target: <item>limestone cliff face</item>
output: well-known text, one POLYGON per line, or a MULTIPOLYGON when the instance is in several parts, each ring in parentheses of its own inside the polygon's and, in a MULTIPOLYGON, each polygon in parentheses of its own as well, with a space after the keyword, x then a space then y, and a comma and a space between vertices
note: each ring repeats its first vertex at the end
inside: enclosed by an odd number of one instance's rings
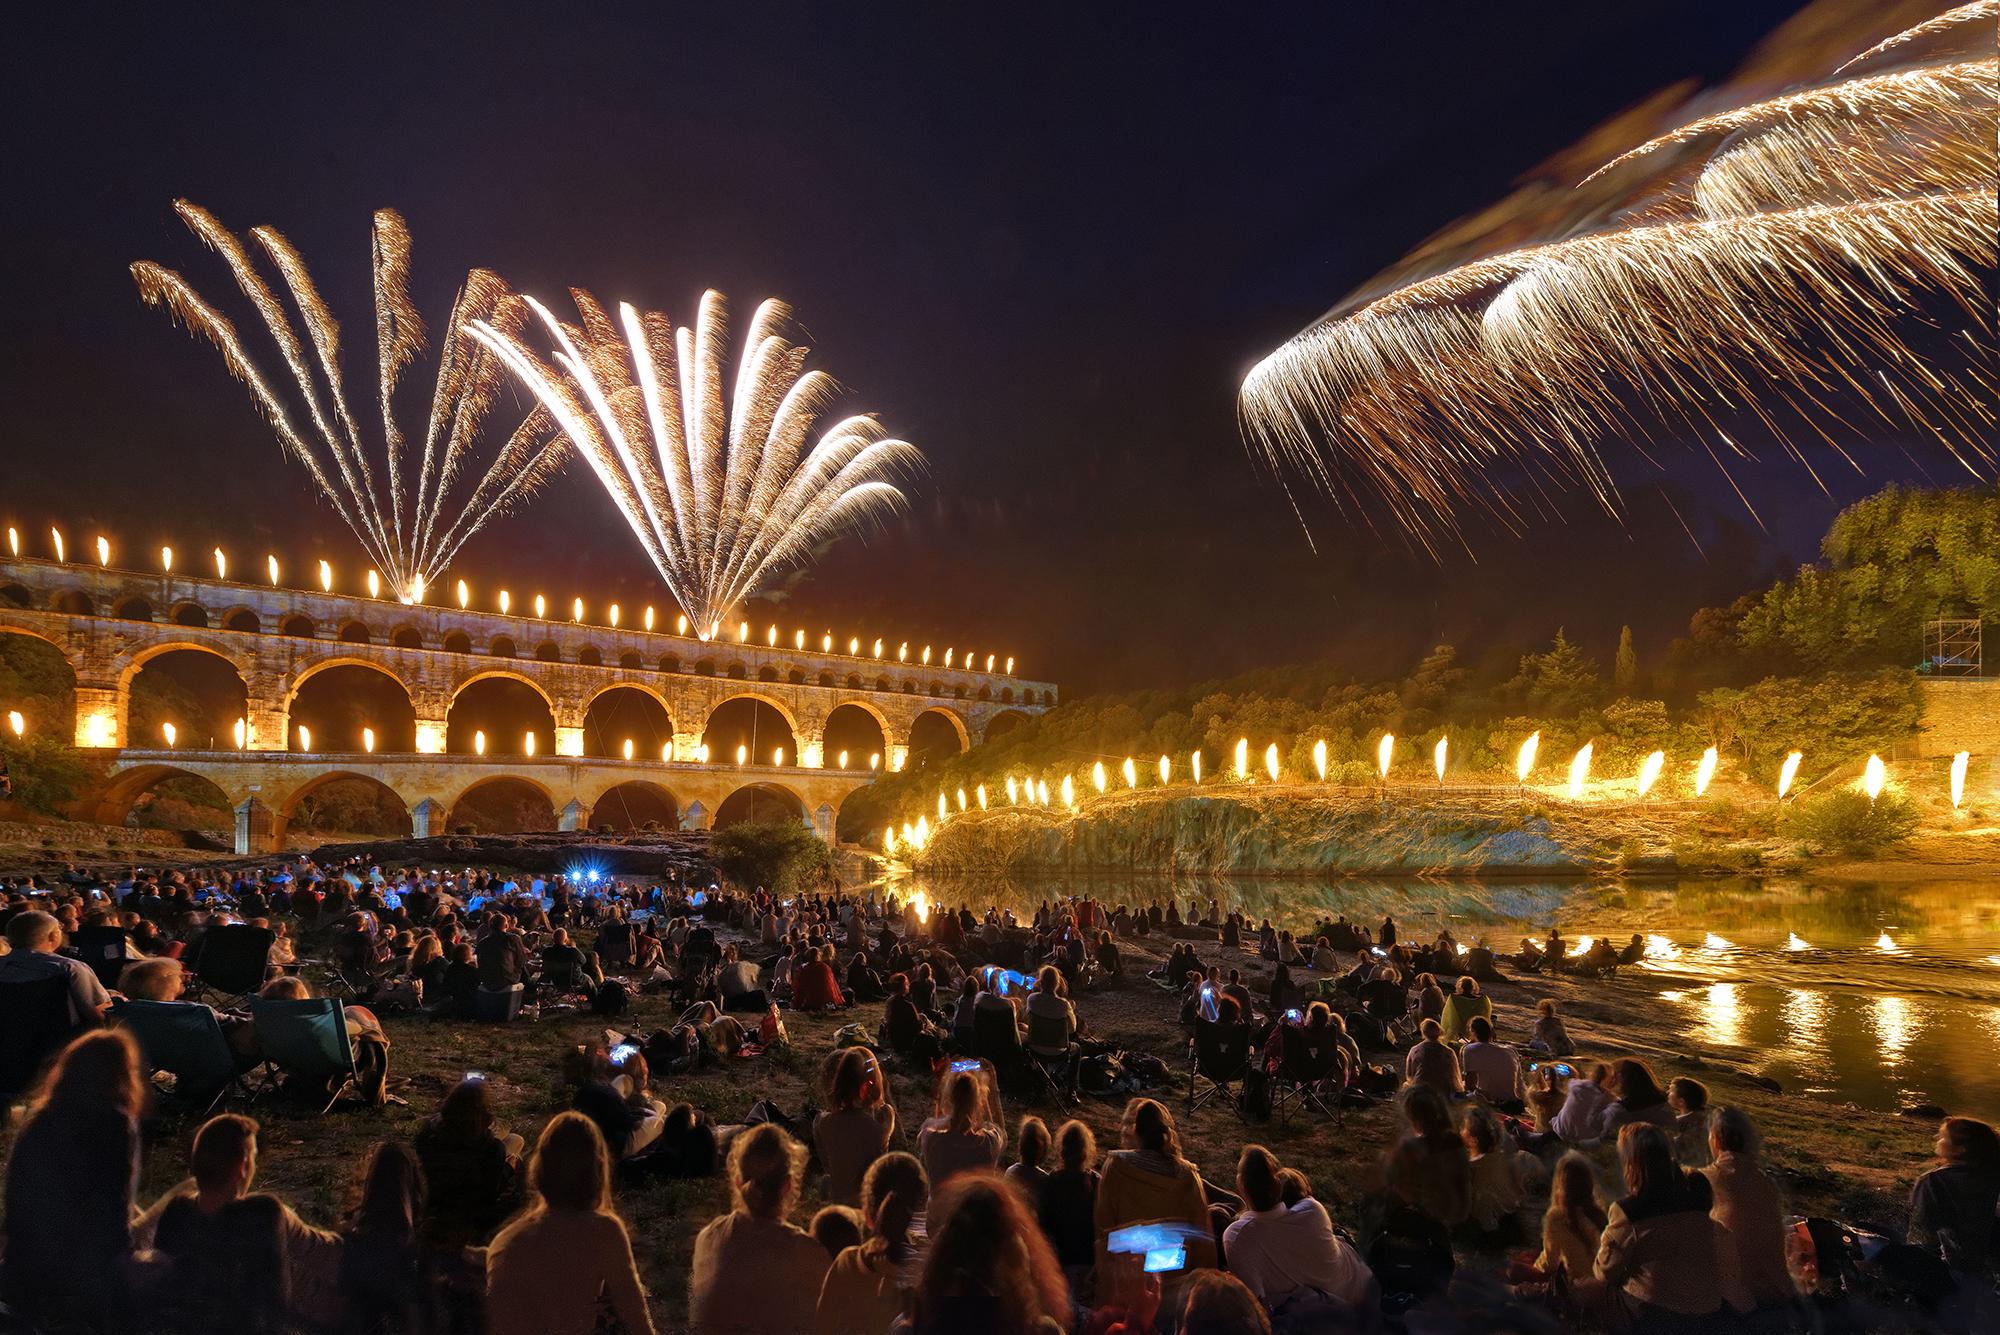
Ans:
POLYGON ((1014 808, 956 815, 937 830, 915 864, 918 871, 935 874, 1120 870, 1173 873, 1274 875, 1559 874, 1591 870, 1587 841, 1565 831, 1557 819, 1524 801, 1381 802, 1371 796, 1251 791, 1215 794, 1128 794, 1093 800, 1077 813, 1014 808))

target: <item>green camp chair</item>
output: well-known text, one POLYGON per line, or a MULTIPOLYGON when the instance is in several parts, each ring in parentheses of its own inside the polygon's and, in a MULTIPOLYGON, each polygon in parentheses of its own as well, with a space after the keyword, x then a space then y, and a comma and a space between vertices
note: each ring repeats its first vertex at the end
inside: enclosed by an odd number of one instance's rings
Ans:
POLYGON ((357 1073, 341 1001, 330 997, 299 1000, 252 998, 248 1004, 267 1066, 279 1074, 303 1081, 323 1081, 333 1092, 319 1111, 323 1114, 357 1087, 357 1073))
POLYGON ((252 1093, 241 1077, 234 1052, 230 1049, 214 1010, 203 1004, 177 1001, 121 1000, 111 1010, 111 1019, 132 1034, 149 1069, 173 1074, 177 1100, 208 1115, 234 1090, 249 1099, 252 1093))

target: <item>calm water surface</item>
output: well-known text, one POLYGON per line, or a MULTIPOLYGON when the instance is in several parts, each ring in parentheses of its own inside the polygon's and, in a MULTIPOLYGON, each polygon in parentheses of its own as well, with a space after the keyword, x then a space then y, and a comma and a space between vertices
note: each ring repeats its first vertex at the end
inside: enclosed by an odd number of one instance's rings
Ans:
POLYGON ((1301 933, 1337 913, 1374 926, 1391 913, 1408 939, 1448 927, 1461 942, 1483 938, 1503 954, 1558 923, 1569 941, 1601 935, 1622 944, 1634 931, 1651 939, 1653 951, 1641 970, 1679 1036, 1694 1044, 1724 1051, 1788 1089, 1884 1110, 1926 1103, 2000 1120, 2000 883, 1939 881, 1836 885, 1802 880, 1714 880, 1605 885, 1561 882, 1172 880, 1165 878, 1075 878, 1027 882, 904 880, 900 890, 922 889, 935 904, 1001 904, 1026 918, 1042 899, 1087 892, 1113 905, 1217 900, 1223 906, 1301 933))

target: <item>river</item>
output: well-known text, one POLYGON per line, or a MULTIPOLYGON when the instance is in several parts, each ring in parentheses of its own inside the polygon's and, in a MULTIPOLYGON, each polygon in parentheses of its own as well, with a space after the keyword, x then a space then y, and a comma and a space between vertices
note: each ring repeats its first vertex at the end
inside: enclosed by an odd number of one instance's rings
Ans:
POLYGON ((1649 958, 1634 973, 1658 998, 1672 1031, 1687 1043, 1720 1052, 1791 1091, 1884 1110, 1924 1104, 2000 1121, 2000 887, 1990 882, 1821 883, 1810 880, 1707 879, 1603 884, 1561 881, 1334 881, 1105 877, 1006 883, 905 878, 900 891, 923 890, 935 904, 1000 904, 1026 919, 1042 899, 1087 892, 1112 905, 1208 901, 1302 934, 1336 913, 1373 926, 1393 914, 1406 939, 1428 938, 1444 927, 1466 944, 1483 938, 1500 953, 1511 953, 1522 937, 1543 938, 1553 922, 1573 944, 1593 935, 1624 943, 1634 932, 1650 938, 1649 958))

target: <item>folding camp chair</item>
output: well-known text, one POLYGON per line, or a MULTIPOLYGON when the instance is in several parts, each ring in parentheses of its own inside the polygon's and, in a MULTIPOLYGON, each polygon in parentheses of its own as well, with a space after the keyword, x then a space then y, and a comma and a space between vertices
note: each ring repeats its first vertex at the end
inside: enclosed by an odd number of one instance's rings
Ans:
POLYGON ((1074 1048, 1069 1024, 1061 1017, 1038 1015, 1031 1008, 1028 1017, 1028 1032, 1025 1052, 1035 1069, 1041 1084, 1061 1111, 1068 1108, 1065 1090, 1075 1090, 1080 1055, 1074 1048))
POLYGON ((81 928, 70 937, 70 944, 78 960, 93 971, 106 989, 116 989, 126 966, 142 957, 133 951, 126 929, 116 926, 90 926, 81 928))
POLYGON ((30 1089, 47 1062, 64 1046, 75 1031, 70 1012, 70 979, 67 974, 57 973, 45 978, 0 984, 0 1096, 9 1099, 30 1089))
POLYGON ((1193 1112, 1212 1099, 1219 1097, 1241 1116, 1242 1110, 1241 1085, 1249 1073, 1251 1031, 1247 1024, 1228 1025, 1197 1018, 1190 1046, 1190 1073, 1188 1111, 1193 1112))
POLYGON ((228 924, 209 928, 202 936, 192 970, 194 980, 191 999, 219 995, 241 1001, 254 995, 265 983, 274 933, 269 929, 243 924, 228 924))
POLYGON ((1330 1036, 1317 1049, 1305 1041, 1305 1029, 1288 1029, 1282 1041, 1280 1061, 1273 1085, 1273 1101, 1282 1125, 1289 1107, 1294 1104, 1309 1108, 1336 1122, 1341 1120, 1338 1101, 1345 1074, 1344 1052, 1330 1036))
POLYGON ((333 1092, 319 1112, 328 1112, 342 1097, 357 1089, 357 1072, 342 1003, 334 998, 291 1000, 252 998, 248 1003, 267 1066, 277 1074, 306 1081, 323 1081, 333 1092))
POLYGON ((148 1068, 173 1074, 177 1099, 206 1116, 233 1090, 248 1099, 254 1093, 244 1081, 213 1009, 203 1004, 178 1001, 121 1000, 110 1013, 115 1023, 127 1029, 138 1043, 148 1068))

